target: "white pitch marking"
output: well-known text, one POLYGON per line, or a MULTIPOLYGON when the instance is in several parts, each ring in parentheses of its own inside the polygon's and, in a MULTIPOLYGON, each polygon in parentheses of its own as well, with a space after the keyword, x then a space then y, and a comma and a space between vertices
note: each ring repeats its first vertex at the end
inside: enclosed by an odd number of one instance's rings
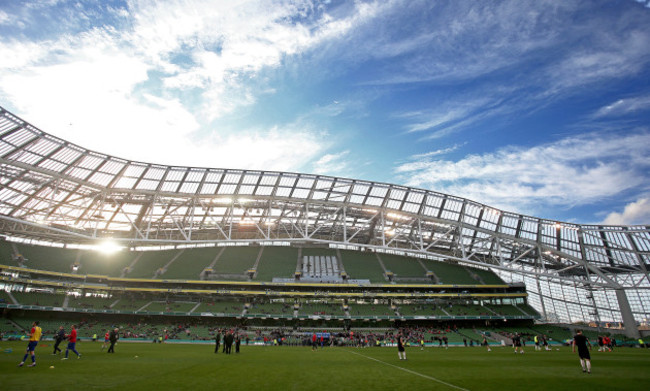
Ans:
POLYGON ((470 391, 470 390, 448 383, 433 377, 416 372, 402 367, 385 362, 353 351, 348 350, 348 352, 380 363, 387 365, 406 372, 428 379, 442 384, 462 391, 470 391))

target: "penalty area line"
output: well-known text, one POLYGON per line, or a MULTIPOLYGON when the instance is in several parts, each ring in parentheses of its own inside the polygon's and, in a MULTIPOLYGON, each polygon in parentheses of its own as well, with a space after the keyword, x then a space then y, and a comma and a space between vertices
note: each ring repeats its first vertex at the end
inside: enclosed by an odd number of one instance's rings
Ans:
POLYGON ((470 391, 470 390, 451 384, 430 376, 419 373, 387 362, 352 351, 348 350, 348 352, 357 355, 389 366, 415 375, 431 380, 447 386, 453 388, 463 391, 470 391))

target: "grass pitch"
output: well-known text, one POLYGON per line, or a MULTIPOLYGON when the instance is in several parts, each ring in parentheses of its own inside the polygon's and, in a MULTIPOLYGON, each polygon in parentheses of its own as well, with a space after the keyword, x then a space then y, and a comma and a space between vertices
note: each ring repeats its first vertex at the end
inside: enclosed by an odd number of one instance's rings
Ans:
POLYGON ((438 348, 407 348, 408 361, 399 361, 396 348, 327 348, 313 352, 309 347, 242 347, 240 354, 214 354, 214 345, 130 343, 117 343, 115 355, 100 351, 101 342, 83 342, 76 345, 83 358, 78 360, 72 351, 69 360, 62 361, 60 356, 51 355, 52 343, 42 341, 37 348, 37 367, 15 367, 22 359, 27 342, 0 342, 0 390, 199 390, 210 389, 267 391, 272 390, 443 390, 554 390, 646 390, 650 381, 650 350, 622 348, 610 353, 603 353, 592 350, 592 375, 583 374, 576 354, 572 354, 569 348, 537 352, 528 347, 525 354, 514 354, 511 348, 494 348, 489 352, 482 348, 451 348, 447 350, 438 348))

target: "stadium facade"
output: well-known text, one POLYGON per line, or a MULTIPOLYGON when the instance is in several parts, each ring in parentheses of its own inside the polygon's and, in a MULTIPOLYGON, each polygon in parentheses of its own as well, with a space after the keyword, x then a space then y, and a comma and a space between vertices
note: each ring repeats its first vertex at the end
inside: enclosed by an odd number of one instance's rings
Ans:
POLYGON ((529 302, 548 322, 623 322, 628 336, 639 336, 637 324, 646 322, 650 315, 650 226, 609 226, 566 223, 504 211, 456 196, 397 185, 329 176, 281 172, 170 166, 132 161, 88 150, 46 133, 0 107, 0 235, 35 244, 97 244, 107 239, 129 248, 182 248, 231 244, 251 245, 310 244, 349 250, 380 252, 454 263, 492 270, 509 283, 525 283, 529 302))

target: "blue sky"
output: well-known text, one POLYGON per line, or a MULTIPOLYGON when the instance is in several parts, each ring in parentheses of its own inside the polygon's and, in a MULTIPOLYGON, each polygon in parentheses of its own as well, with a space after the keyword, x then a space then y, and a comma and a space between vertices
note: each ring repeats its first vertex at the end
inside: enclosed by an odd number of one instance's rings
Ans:
POLYGON ((461 196, 502 209, 546 218, 581 223, 650 224, 650 0, 568 1, 301 1, 163 1, 145 0, 113 1, 0 1, 0 104, 43 130, 87 148, 133 160, 175 165, 307 172, 402 184, 461 196))

